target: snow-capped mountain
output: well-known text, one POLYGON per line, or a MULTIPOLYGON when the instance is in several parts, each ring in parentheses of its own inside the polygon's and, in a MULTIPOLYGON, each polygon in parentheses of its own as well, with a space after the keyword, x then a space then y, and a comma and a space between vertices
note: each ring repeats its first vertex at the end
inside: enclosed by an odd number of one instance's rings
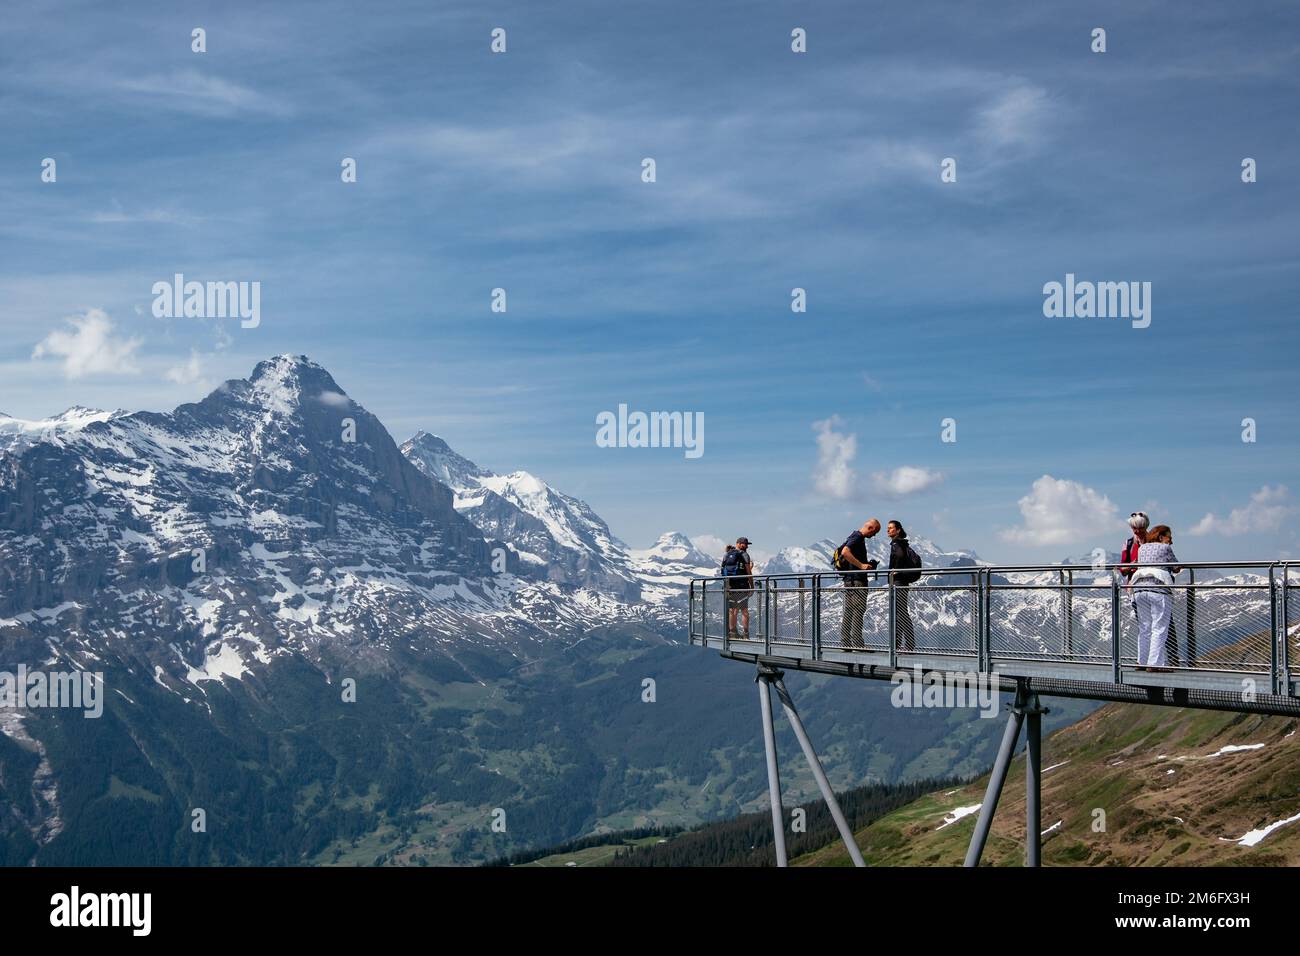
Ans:
POLYGON ((121 410, 106 411, 79 406, 73 406, 57 416, 40 420, 24 420, 0 413, 0 452, 15 451, 41 441, 55 441, 64 435, 78 431, 93 423, 105 421, 127 414, 121 410))
POLYGON ((442 439, 421 430, 401 446, 402 453, 422 472, 451 488, 455 492, 454 507, 486 535, 500 540, 520 558, 521 574, 565 585, 592 589, 628 603, 640 599, 640 584, 626 546, 611 533, 607 524, 585 502, 561 493, 524 470, 501 476, 482 468, 452 450, 442 439))
MULTIPOLYGON (((784 548, 758 569, 762 574, 808 574, 832 571, 831 556, 844 539, 825 538, 805 547, 796 546, 784 548)), ((944 551, 928 539, 909 535, 909 541, 926 568, 943 568, 973 566, 983 563, 973 551, 944 551)), ((883 531, 867 541, 868 556, 880 562, 880 568, 887 568, 891 541, 883 531)))
POLYGON ((86 667, 92 659, 113 658, 137 666, 177 693, 191 694, 203 681, 240 676, 280 655, 298 656, 325 670, 341 659, 364 659, 382 668, 385 649, 397 643, 510 644, 578 634, 603 623, 648 617, 627 597, 638 589, 629 572, 600 566, 594 555, 618 547, 601 521, 583 505, 522 476, 483 476, 479 504, 466 506, 444 483, 431 479, 403 456, 380 422, 344 393, 327 371, 303 357, 281 356, 259 364, 248 379, 228 381, 201 402, 164 413, 105 414, 0 456, 0 641, 34 661, 53 655, 86 667), (580 577, 577 583, 528 574, 527 562, 504 545, 522 541, 524 553, 548 545, 547 559, 580 577), (497 504, 504 541, 480 531, 457 507, 481 517, 489 494, 497 504), (585 565, 574 554, 581 545, 594 557, 585 565))
POLYGON ((642 583, 642 600, 658 604, 681 602, 692 578, 712 576, 717 573, 719 561, 699 550, 687 536, 678 532, 669 532, 662 535, 650 549, 630 551, 632 566, 642 583))
MULTIPOLYGON (((184 863, 313 860, 329 846, 344 853, 361 833, 419 822, 426 805, 459 817, 454 837, 427 835, 441 860, 501 852, 481 840, 479 804, 510 805, 525 840, 567 838, 585 826, 620 735, 630 733, 641 712, 615 713, 640 676, 611 679, 609 669, 642 653, 663 667, 667 643, 685 639, 685 603, 670 599, 690 546, 633 557, 589 507, 521 471, 499 476, 479 468, 427 435, 417 442, 430 475, 406 458, 380 422, 347 394, 324 368, 302 356, 281 355, 169 414, 73 411, 45 423, 9 422, 0 456, 0 670, 102 674, 102 721, 62 708, 0 709, 0 861, 184 863), (199 804, 223 818, 216 840, 174 840, 175 823, 199 804), (641 575, 654 582, 652 600, 641 600, 641 575), (593 720, 612 737, 592 742, 593 720)), ((634 773, 659 773, 665 760, 647 758, 634 773)), ((607 810, 637 810, 637 796, 607 810)))

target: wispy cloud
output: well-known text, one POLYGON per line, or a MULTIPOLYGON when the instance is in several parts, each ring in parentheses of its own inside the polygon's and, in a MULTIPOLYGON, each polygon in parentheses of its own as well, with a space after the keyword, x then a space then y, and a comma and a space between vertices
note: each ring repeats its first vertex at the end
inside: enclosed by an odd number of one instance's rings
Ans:
POLYGON ((126 209, 116 203, 113 209, 95 211, 89 214, 86 221, 95 224, 133 224, 137 223, 189 225, 201 222, 203 218, 169 209, 157 208, 143 208, 132 210, 126 209))
POLYGON ((1048 96, 1043 88, 1028 84, 1018 84, 997 94, 990 103, 977 111, 977 130, 993 149, 998 149, 1036 144, 1043 135, 1043 122, 1048 112, 1048 96))
POLYGON ((115 84, 116 89, 126 94, 140 97, 157 106, 178 111, 202 115, 231 116, 238 114, 260 114, 279 117, 289 116, 293 113, 288 104, 278 98, 264 94, 248 86, 194 69, 184 69, 168 73, 118 79, 115 84))
POLYGON ((204 383, 202 358, 197 350, 192 349, 189 358, 186 362, 168 368, 164 374, 167 380, 179 385, 186 386, 204 383))

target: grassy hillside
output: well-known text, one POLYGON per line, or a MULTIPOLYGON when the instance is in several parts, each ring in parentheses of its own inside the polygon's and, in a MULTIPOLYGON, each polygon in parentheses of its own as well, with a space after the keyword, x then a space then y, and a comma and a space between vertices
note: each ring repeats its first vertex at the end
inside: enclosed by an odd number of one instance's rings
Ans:
MULTIPOLYGON (((1185 865, 1300 865, 1300 739, 1297 719, 1111 704, 1043 739, 1043 865, 1136 866, 1185 865), (1298 818, 1263 835, 1257 832, 1294 816, 1298 818)), ((961 866, 973 831, 976 813, 944 823, 981 802, 988 774, 969 785, 933 792, 857 831, 859 845, 870 865, 961 866)), ((1025 783, 1023 751, 1013 763, 983 858, 983 865, 1022 865, 1025 827, 1025 783)), ((841 845, 832 843, 793 862, 797 865, 850 865, 841 845)))

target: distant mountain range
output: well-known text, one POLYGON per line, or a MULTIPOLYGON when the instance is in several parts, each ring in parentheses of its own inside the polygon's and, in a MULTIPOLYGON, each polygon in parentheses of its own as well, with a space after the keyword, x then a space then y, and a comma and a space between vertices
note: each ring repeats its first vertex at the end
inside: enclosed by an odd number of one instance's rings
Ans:
MULTIPOLYGON (((831 560, 833 553, 853 529, 849 527, 841 539, 825 538, 807 547, 785 547, 758 569, 762 574, 797 574, 827 572, 832 571, 831 560)), ((981 563, 973 551, 944 551, 927 538, 909 535, 909 542, 927 568, 974 567, 981 563)), ((867 540, 868 556, 877 560, 881 569, 887 568, 891 544, 891 540, 882 532, 867 540)))

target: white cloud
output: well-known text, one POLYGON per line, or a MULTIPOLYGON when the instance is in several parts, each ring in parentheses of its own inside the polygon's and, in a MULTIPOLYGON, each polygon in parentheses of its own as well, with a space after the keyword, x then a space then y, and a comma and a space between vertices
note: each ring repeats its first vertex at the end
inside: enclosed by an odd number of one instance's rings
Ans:
POLYGON ((1297 510, 1291 502, 1288 487, 1280 484, 1276 486, 1264 486, 1252 495, 1249 502, 1244 507, 1234 508, 1225 519, 1208 512, 1188 533, 1197 537, 1212 534, 1231 536, 1275 532, 1284 520, 1297 510))
POLYGON ((694 546, 703 553, 719 559, 724 553, 727 542, 715 535, 709 534, 692 534, 688 536, 694 546))
POLYGON ((901 466, 890 472, 877 472, 872 475, 873 485, 877 493, 890 497, 900 497, 920 492, 935 487, 943 481, 943 475, 939 472, 919 466, 901 466))
POLYGON ((56 330, 35 346, 32 355, 33 360, 50 356, 62 359, 64 376, 71 379, 83 377, 88 374, 138 374, 139 370, 134 361, 135 353, 142 341, 138 338, 124 339, 113 337, 113 323, 102 309, 91 309, 83 316, 68 317, 71 330, 56 330))
POLYGON ((844 424, 839 417, 834 415, 827 419, 814 422, 811 427, 817 432, 818 460, 812 475, 815 489, 819 492, 833 498, 847 498, 852 492, 856 476, 851 464, 856 454, 856 435, 835 431, 844 424))
POLYGON ((1032 545, 1054 545, 1071 544, 1086 540, 1096 540, 1098 535, 1107 535, 1115 531, 1118 520, 1117 508, 1107 497, 1093 489, 1074 481, 1057 479, 1045 474, 1033 483, 1030 493, 1018 501, 1023 520, 1022 526, 1006 529, 1000 533, 1003 540, 1032 545))
MULTIPOLYGON (((714 534, 693 534, 688 536, 694 546, 700 551, 720 561, 728 544, 734 544, 734 539, 724 539, 714 534)), ((773 558, 773 553, 751 546, 748 552, 757 566, 773 558)))
POLYGON ((202 380, 202 364, 200 354, 195 350, 191 350, 189 360, 183 364, 171 367, 165 372, 165 376, 168 380, 180 385, 192 385, 202 380))
POLYGON ((320 392, 315 398, 321 403, 336 408, 343 408, 350 407, 351 401, 347 396, 341 393, 329 390, 320 392))

